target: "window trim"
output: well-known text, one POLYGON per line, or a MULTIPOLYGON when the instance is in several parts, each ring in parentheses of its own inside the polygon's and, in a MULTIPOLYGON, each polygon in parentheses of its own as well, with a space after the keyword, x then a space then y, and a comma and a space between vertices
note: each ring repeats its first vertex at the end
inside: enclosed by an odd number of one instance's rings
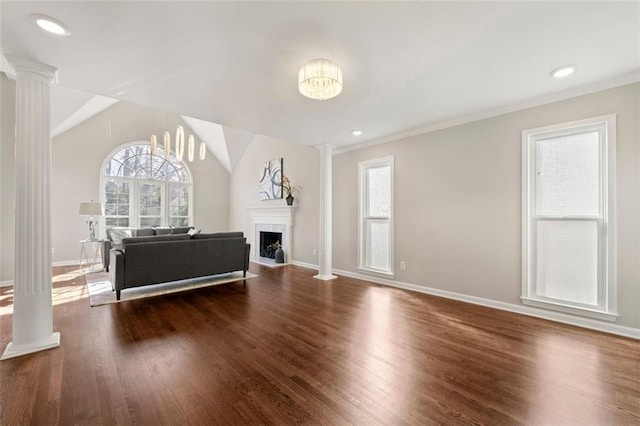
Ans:
MULTIPOLYGON (((122 179, 118 177, 109 178, 110 181, 118 183, 126 182, 129 186, 129 215, 125 216, 121 215, 109 215, 110 217, 121 218, 130 218, 132 206, 130 205, 131 199, 132 186, 132 182, 126 179, 122 179)), ((100 200, 104 209, 106 205, 106 197, 105 184, 107 180, 106 176, 101 176, 100 183, 100 200)), ((103 215, 99 217, 100 225, 100 229, 104 229, 106 233, 106 221, 107 215, 103 215)), ((128 227, 117 227, 126 229, 128 227)))
POLYGON ((186 216, 177 216, 171 215, 171 205, 167 202, 166 209, 167 215, 167 219, 170 223, 172 218, 187 218, 188 226, 193 226, 193 200, 193 183, 173 182, 167 182, 167 192, 168 196, 167 201, 170 197, 171 186, 180 187, 186 187, 188 192, 189 202, 190 200, 189 210, 189 214, 186 216))
MULTIPOLYGON (((142 216, 140 213, 140 200, 141 194, 140 187, 143 185, 152 185, 159 186, 161 191, 160 220, 160 226, 168 226, 162 218, 169 219, 165 215, 167 211, 167 200, 168 186, 166 181, 158 181, 146 178, 133 178, 134 188, 130 195, 130 200, 132 197, 134 202, 129 205, 134 207, 130 210, 130 214, 133 210, 138 221, 136 228, 142 228, 141 221, 143 219, 154 219, 159 217, 157 216, 148 216, 150 215, 142 216)), ((126 180, 132 178, 122 178, 126 180)))
MULTIPOLYGON (((105 171, 112 157, 118 152, 131 146, 140 145, 149 145, 149 140, 135 140, 120 145, 111 150, 104 158, 100 170, 99 187, 100 201, 104 207, 106 202, 104 186, 107 181, 126 182, 130 183, 129 202, 129 226, 125 227, 113 227, 111 228, 134 229, 140 227, 139 206, 136 198, 138 195, 138 186, 140 182, 157 183, 162 184, 163 192, 162 206, 163 214, 160 227, 169 227, 171 217, 168 199, 169 189, 170 185, 184 186, 188 187, 188 193, 190 204, 188 220, 188 226, 193 226, 195 207, 195 183, 193 178, 193 174, 186 160, 182 161, 189 178, 189 183, 148 179, 149 178, 132 178, 117 176, 106 176, 105 171), (132 223, 135 218, 138 223, 132 223)), ((100 226, 102 238, 106 238, 106 215, 100 216, 100 226)))
POLYGON ((521 300, 523 304, 588 317, 612 321, 617 319, 617 282, 616 223, 616 113, 526 130, 522 131, 522 275, 522 291, 521 300), (600 216, 571 216, 559 217, 535 216, 536 150, 536 141, 541 139, 585 132, 589 127, 600 128, 604 126, 600 142, 599 165, 600 216), (596 220, 598 232, 598 300, 604 296, 601 309, 544 298, 535 295, 535 228, 534 221, 547 219, 560 220, 596 220))
POLYGON ((394 217, 395 219, 394 202, 395 198, 394 191, 394 155, 380 158, 358 162, 359 177, 358 178, 358 198, 359 202, 358 207, 358 263, 357 270, 362 273, 377 276, 382 278, 391 279, 395 279, 395 230, 394 217), (389 269, 388 271, 367 267, 365 259, 366 252, 365 247, 367 234, 364 228, 366 225, 366 219, 382 219, 379 217, 371 217, 365 218, 364 215, 366 209, 365 178, 365 173, 366 169, 379 166, 390 166, 390 212, 389 217, 382 218, 389 221, 389 269))

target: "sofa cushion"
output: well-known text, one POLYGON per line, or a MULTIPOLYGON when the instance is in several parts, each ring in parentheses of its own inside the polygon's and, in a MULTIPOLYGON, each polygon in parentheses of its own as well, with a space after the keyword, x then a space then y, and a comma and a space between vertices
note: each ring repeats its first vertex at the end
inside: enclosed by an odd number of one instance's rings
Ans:
POLYGON ((189 226, 187 227, 174 227, 173 230, 172 234, 177 234, 188 233, 194 227, 189 226))
POLYGON ((202 233, 201 232, 201 229, 197 229, 191 228, 187 233, 191 236, 202 233))
POLYGON ((218 233, 202 233, 196 234, 191 237, 193 239, 201 239, 224 238, 242 238, 243 236, 243 232, 222 232, 218 233))
POLYGON ((173 228, 169 227, 155 227, 153 228, 155 235, 168 235, 173 233, 173 228))
POLYGON ((187 227, 156 227, 152 228, 154 232, 154 234, 149 234, 152 235, 161 235, 178 234, 182 234, 187 233, 190 229, 194 228, 190 226, 187 227))
POLYGON ((136 237, 151 236, 155 235, 155 232, 153 228, 143 228, 135 230, 135 234, 131 236, 136 237))
POLYGON ((179 234, 177 235, 160 235, 148 236, 129 238, 124 238, 122 241, 122 250, 126 252, 126 246, 129 245, 141 243, 147 243, 164 241, 183 240, 187 240, 191 237, 187 234, 179 234))

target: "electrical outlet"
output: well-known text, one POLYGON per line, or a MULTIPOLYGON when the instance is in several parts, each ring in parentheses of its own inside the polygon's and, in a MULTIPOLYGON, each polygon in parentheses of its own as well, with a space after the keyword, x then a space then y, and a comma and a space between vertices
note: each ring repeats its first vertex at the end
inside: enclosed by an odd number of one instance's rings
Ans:
POLYGON ((317 249, 313 249, 313 254, 314 256, 317 255, 317 249))
POLYGON ((400 269, 402 270, 406 270, 407 264, 407 262, 405 261, 400 261, 400 269))
POLYGON ((51 254, 55 254, 55 249, 56 248, 52 247, 51 252, 51 254))

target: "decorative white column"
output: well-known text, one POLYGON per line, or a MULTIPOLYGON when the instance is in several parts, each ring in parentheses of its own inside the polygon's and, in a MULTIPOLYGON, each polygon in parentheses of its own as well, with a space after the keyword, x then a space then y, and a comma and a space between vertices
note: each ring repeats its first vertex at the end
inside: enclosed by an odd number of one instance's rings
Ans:
POLYGON ((6 59, 16 75, 16 141, 15 160, 16 164, 15 219, 15 254, 13 318, 13 340, 7 347, 0 359, 6 359, 60 346, 60 333, 53 333, 50 208, 51 139, 50 134, 50 86, 56 76, 56 68, 20 58, 6 55, 6 59))
POLYGON ((320 218, 319 273, 313 277, 322 280, 330 280, 336 278, 332 273, 332 152, 335 146, 329 145, 322 145, 318 147, 321 153, 320 193, 320 218))

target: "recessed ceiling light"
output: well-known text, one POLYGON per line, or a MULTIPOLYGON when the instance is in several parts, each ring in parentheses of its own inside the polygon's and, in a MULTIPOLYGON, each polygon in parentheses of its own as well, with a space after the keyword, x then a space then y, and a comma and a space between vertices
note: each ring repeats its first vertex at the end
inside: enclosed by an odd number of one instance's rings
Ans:
POLYGON ((353 130, 352 133, 353 136, 358 136, 362 135, 362 131, 360 130, 353 130))
POLYGON ((60 21, 45 15, 39 14, 34 14, 30 16, 40 28, 48 32, 56 35, 67 36, 71 34, 70 30, 65 24, 60 21))
POLYGON ((549 75, 555 78, 563 78, 568 76, 572 74, 576 69, 576 65, 566 65, 561 67, 560 67, 553 70, 549 73, 549 75))

